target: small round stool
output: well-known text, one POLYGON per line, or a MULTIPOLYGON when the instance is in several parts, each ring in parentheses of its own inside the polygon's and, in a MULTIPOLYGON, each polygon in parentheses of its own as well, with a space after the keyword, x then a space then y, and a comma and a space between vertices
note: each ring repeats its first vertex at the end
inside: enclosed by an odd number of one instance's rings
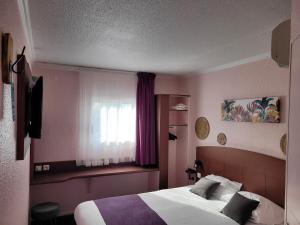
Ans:
POLYGON ((56 224, 56 219, 60 212, 59 205, 58 203, 50 202, 44 202, 46 203, 41 203, 36 205, 31 208, 31 216, 32 218, 40 224, 37 225, 44 224, 44 222, 49 222, 52 224, 56 224))

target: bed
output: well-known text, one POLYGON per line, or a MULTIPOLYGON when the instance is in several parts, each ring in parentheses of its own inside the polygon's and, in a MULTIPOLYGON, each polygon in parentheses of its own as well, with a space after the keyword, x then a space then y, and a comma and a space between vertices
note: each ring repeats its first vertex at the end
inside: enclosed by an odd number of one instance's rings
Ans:
MULTIPOLYGON (((150 224, 157 225, 169 224, 174 225, 237 225, 237 222, 221 213, 227 202, 216 200, 208 200, 190 192, 191 186, 186 186, 172 189, 167 189, 135 195, 122 196, 83 202, 76 207, 74 215, 77 225, 118 225, 116 224, 130 225, 137 224, 146 225, 150 224)), ((219 147, 197 147, 197 159, 202 160, 204 168, 203 175, 212 174, 216 174, 243 183, 243 190, 254 192, 266 197, 278 205, 283 206, 284 200, 285 161, 261 154, 238 149, 219 147)))
MULTIPOLYGON (((166 224, 180 225, 187 224, 195 225, 193 224, 218 225, 237 225, 237 223, 219 212, 226 206, 226 202, 214 200, 207 200, 189 192, 190 186, 185 187, 175 188, 140 194, 138 196, 165 221, 166 224)), ((88 201, 80 204, 75 211, 75 216, 77 225, 106 225, 94 201, 88 201)), ((246 224, 250 225, 251 223, 246 224)))

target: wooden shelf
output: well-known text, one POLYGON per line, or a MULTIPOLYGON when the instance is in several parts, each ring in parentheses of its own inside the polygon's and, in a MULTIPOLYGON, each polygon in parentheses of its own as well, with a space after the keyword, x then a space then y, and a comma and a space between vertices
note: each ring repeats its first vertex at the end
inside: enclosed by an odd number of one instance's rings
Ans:
MULTIPOLYGON (((182 173, 178 173, 174 168, 181 168, 177 171, 184 171, 186 166, 186 162, 182 162, 182 158, 186 156, 186 150, 182 151, 169 151, 169 132, 173 131, 171 128, 179 129, 178 138, 176 143, 182 148, 187 143, 183 140, 187 138, 187 128, 189 123, 190 97, 189 95, 170 95, 156 95, 156 111, 157 146, 157 150, 159 154, 159 169, 160 173, 159 178, 159 188, 164 189, 170 187, 174 187, 178 185, 184 185, 182 177, 180 177, 182 173), (186 106, 182 110, 178 110, 175 106, 179 106, 177 105, 182 104, 186 106)), ((177 132, 174 131, 177 137, 177 132)))
POLYGON ((173 94, 168 95, 172 98, 172 97, 176 97, 174 98, 179 97, 184 97, 189 98, 190 96, 191 95, 187 95, 173 94))
POLYGON ((84 170, 78 171, 63 172, 59 173, 51 174, 44 174, 34 175, 32 181, 31 180, 31 185, 37 185, 53 183, 58 183, 67 181, 72 179, 87 178, 103 176, 118 175, 123 174, 142 173, 147 172, 158 171, 158 168, 146 168, 135 166, 123 166, 117 167, 118 166, 110 168, 109 167, 103 168, 88 168, 84 170))

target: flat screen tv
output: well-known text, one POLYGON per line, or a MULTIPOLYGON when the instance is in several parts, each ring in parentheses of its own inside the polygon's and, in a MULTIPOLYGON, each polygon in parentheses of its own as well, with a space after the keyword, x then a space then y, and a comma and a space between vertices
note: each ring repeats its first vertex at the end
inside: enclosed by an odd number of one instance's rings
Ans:
POLYGON ((42 110, 43 88, 43 77, 33 77, 28 63, 25 56, 18 55, 18 60, 17 89, 17 147, 17 151, 16 160, 23 160, 29 148, 30 140, 29 138, 41 138, 42 118, 42 110))
POLYGON ((29 135, 32 138, 41 138, 42 120, 42 110, 43 90, 43 77, 36 77, 38 78, 34 78, 34 85, 31 89, 30 102, 30 110, 29 108, 30 116, 29 135))

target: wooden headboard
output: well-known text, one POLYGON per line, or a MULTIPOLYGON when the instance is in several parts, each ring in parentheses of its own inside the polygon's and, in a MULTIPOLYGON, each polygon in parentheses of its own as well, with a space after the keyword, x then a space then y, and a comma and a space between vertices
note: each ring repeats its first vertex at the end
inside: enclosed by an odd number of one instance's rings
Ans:
POLYGON ((204 175, 213 174, 223 176, 229 179, 243 183, 243 190, 259 194, 267 198, 281 206, 284 206, 285 192, 285 162, 286 161, 269 156, 257 153, 239 149, 225 147, 209 146, 200 146, 202 147, 197 147, 196 158, 203 162, 204 171, 204 175))

